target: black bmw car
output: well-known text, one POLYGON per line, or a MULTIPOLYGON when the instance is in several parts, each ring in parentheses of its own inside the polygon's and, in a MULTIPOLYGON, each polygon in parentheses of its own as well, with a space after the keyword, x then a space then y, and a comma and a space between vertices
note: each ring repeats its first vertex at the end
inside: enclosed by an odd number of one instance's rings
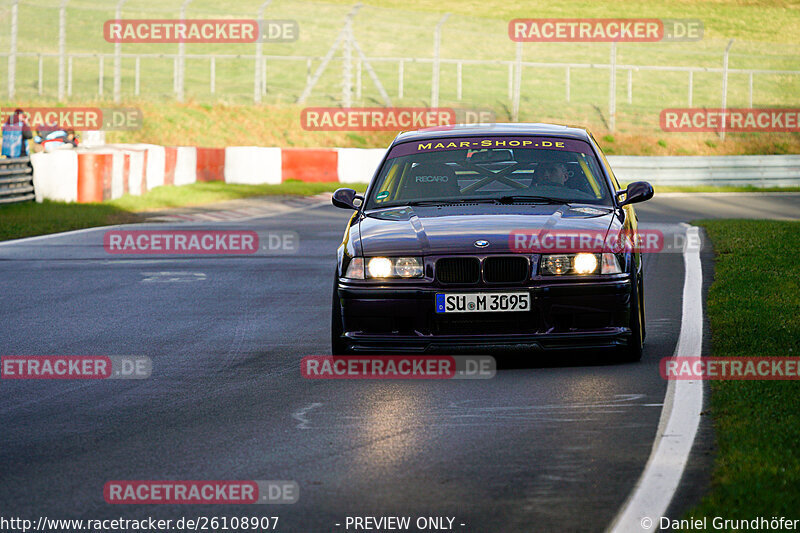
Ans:
POLYGON ((587 130, 546 124, 497 124, 488 126, 402 133, 393 141, 363 197, 351 189, 338 189, 333 196, 333 205, 354 210, 339 248, 332 300, 332 353, 424 353, 508 346, 530 350, 612 349, 628 360, 639 360, 645 334, 642 262, 635 241, 637 219, 632 204, 652 198, 653 188, 645 182, 635 182, 622 190, 595 140, 587 130))

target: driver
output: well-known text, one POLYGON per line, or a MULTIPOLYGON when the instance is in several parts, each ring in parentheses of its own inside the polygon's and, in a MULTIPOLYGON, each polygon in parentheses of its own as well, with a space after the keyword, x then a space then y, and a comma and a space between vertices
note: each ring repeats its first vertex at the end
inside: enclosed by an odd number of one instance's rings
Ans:
POLYGON ((538 164, 535 174, 541 174, 541 181, 538 182, 539 185, 547 185, 564 186, 569 178, 569 173, 566 167, 563 163, 553 162, 545 162, 538 164))

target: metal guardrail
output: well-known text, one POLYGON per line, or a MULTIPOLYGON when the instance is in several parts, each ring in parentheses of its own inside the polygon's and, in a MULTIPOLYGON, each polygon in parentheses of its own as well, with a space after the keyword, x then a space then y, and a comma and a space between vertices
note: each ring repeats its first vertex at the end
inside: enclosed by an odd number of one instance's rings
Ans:
POLYGON ((800 155, 755 155, 753 156, 608 156, 608 160, 618 180, 624 183, 641 180, 657 185, 693 186, 697 185, 728 186, 781 187, 800 186, 800 155))
POLYGON ((4 204, 31 201, 35 199, 33 180, 33 170, 28 156, 17 158, 4 158, 0 159, 0 204, 4 204))

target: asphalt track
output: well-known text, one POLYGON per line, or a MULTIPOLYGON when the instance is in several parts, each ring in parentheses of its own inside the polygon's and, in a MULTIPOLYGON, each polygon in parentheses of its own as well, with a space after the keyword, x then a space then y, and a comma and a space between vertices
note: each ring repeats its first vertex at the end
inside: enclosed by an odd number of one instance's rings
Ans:
MULTIPOLYGON (((461 381, 310 381, 300 377, 300 357, 328 353, 330 294, 335 251, 349 213, 325 205, 244 221, 191 225, 191 229, 248 229, 297 232, 300 244, 297 254, 262 257, 223 256, 178 258, 111 256, 102 249, 103 228, 0 246, 0 354, 7 355, 144 355, 153 358, 153 375, 148 380, 59 381, 0 381, 0 514, 8 518, 172 518, 206 516, 280 516, 278 531, 344 531, 347 516, 455 516, 453 531, 604 531, 636 483, 650 452, 666 389, 657 362, 674 351, 680 324, 683 266, 681 253, 645 253, 647 336, 642 363, 604 365, 578 355, 543 361, 538 358, 500 370, 494 379, 461 381), (110 480, 296 480, 300 487, 299 503, 277 506, 108 505, 103 499, 103 485, 110 480)), ((800 195, 659 196, 638 208, 642 228, 662 229, 667 237, 684 231, 680 221, 716 217, 799 218, 800 195)), ((695 456, 668 514, 676 516, 697 500, 707 482, 709 430, 703 422, 695 456)), ((705 285, 711 280, 710 245, 702 253, 705 285)))

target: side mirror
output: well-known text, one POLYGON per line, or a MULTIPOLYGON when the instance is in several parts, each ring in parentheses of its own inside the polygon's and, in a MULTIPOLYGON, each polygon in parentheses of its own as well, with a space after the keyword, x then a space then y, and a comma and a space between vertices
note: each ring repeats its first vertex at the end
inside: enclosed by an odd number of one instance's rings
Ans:
POLYGON ((620 202, 620 206, 642 202, 650 199, 653 197, 654 193, 653 187, 647 182, 641 181, 631 183, 627 186, 626 190, 617 192, 617 196, 625 193, 625 200, 620 202))
POLYGON ((354 189, 346 188, 340 188, 333 193, 332 200, 333 205, 340 208, 356 210, 360 207, 363 197, 357 194, 357 193, 354 189))

